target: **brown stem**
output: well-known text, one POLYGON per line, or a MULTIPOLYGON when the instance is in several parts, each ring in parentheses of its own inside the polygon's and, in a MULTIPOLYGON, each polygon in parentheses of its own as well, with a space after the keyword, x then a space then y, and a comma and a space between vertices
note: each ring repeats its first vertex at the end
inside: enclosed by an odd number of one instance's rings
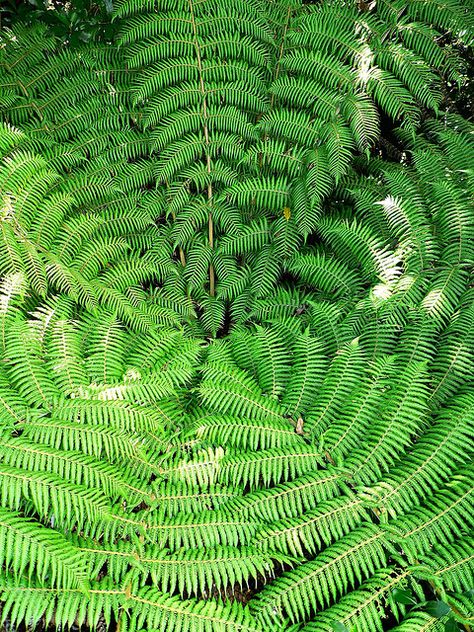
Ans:
MULTIPOLYGON (((286 36, 288 31, 290 21, 292 9, 291 5, 289 5, 285 23, 284 30, 282 34, 281 41, 278 58, 275 70, 274 77, 274 82, 278 78, 280 70, 280 66, 284 51, 285 41, 286 36)), ((272 95, 270 105, 271 110, 274 105, 274 101, 275 95, 272 95)))
MULTIPOLYGON (((209 244, 212 250, 214 243, 214 232, 213 219, 210 211, 208 218, 208 226, 209 244)), ((214 296, 215 292, 215 277, 214 268, 212 263, 209 268, 210 293, 211 296, 214 296)))
MULTIPOLYGON (((201 53, 197 37, 197 30, 194 13, 193 0, 188 0, 194 37, 194 44, 196 53, 200 84, 200 88, 202 95, 203 129, 206 147, 206 165, 209 178, 207 190, 208 203, 210 208, 208 222, 208 240, 211 250, 214 246, 214 229, 212 213, 212 203, 213 191, 210 177, 211 171, 211 158, 209 148, 209 131, 207 122, 208 118, 206 92, 203 77, 201 53)), ((212 263, 209 268, 209 292, 212 297, 215 293, 215 273, 212 263)))

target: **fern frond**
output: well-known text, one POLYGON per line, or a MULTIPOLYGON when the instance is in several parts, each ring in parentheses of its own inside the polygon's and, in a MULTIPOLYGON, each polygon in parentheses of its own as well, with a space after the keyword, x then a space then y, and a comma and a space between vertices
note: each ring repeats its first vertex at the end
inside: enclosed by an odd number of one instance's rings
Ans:
POLYGON ((258 421, 275 418, 280 420, 283 416, 283 408, 274 400, 267 397, 262 393, 257 385, 247 377, 245 373, 236 369, 231 369, 224 365, 215 364, 206 366, 204 373, 204 378, 199 387, 199 392, 203 402, 212 410, 217 408, 224 414, 246 417, 258 421))
POLYGON ((336 462, 358 448, 367 432, 380 414, 380 401, 384 391, 385 385, 393 371, 393 361, 380 361, 369 368, 368 372, 360 375, 358 385, 348 403, 343 404, 340 413, 323 433, 320 438, 320 443, 327 454, 336 462))
POLYGON ((383 623, 380 617, 380 608, 382 603, 385 612, 390 611, 397 616, 401 609, 395 600, 392 593, 399 587, 403 589, 406 584, 408 571, 401 572, 391 568, 377 570, 374 576, 363 583, 359 588, 344 596, 336 604, 317 614, 314 620, 303 627, 304 632, 330 632, 341 625, 349 628, 354 625, 364 632, 374 631, 383 632, 383 623))
POLYGON ((307 619, 311 613, 326 605, 360 581, 367 578, 386 564, 386 554, 382 545, 382 532, 374 526, 364 526, 356 529, 328 547, 312 561, 307 562, 284 574, 262 590, 254 607, 254 611, 262 622, 275 620, 275 616, 280 617, 288 616, 292 622, 307 619))
POLYGON ((239 498, 234 499, 225 507, 226 511, 233 511, 243 516, 248 516, 252 519, 268 520, 277 521, 284 517, 294 517, 306 511, 310 511, 319 503, 338 495, 343 484, 341 474, 336 470, 320 470, 300 477, 272 488, 256 491, 239 498))
POLYGON ((348 293, 352 294, 357 292, 360 286, 360 280, 356 271, 349 268, 343 263, 336 259, 328 256, 325 253, 317 254, 298 254, 293 257, 286 263, 287 269, 304 283, 315 289, 322 290, 329 298, 337 297, 348 293))
POLYGON ((399 274, 396 257, 391 253, 380 243, 370 229, 354 221, 350 223, 344 220, 338 221, 328 219, 318 222, 318 229, 322 236, 333 248, 338 250, 342 260, 355 260, 359 262, 364 274, 367 279, 379 279, 385 282, 393 281, 399 274))
POLYGON ((180 549, 206 549, 220 545, 230 547, 235 547, 250 544, 257 529, 257 522, 239 517, 232 518, 227 511, 227 507, 215 511, 206 511, 196 514, 185 514, 173 519, 164 519, 159 516, 156 517, 148 513, 146 517, 147 521, 140 519, 140 514, 135 514, 133 520, 126 515, 121 521, 121 514, 113 514, 117 524, 112 526, 116 529, 126 529, 131 533, 144 532, 147 541, 157 545, 160 549, 167 548, 174 552, 180 549))
POLYGON ((282 402, 286 409, 288 414, 295 415, 304 415, 310 407, 313 398, 319 387, 322 383, 327 364, 326 358, 322 352, 322 348, 318 339, 310 336, 308 332, 297 336, 293 347, 295 360, 292 366, 291 374, 283 395, 282 402))
POLYGON ((41 348, 31 328, 26 321, 19 319, 9 325, 6 343, 6 355, 9 378, 20 394, 27 400, 30 405, 36 406, 41 405, 49 409, 54 398, 60 397, 60 392, 51 378, 41 354, 41 348))
POLYGON ((30 578, 34 572, 42 582, 48 581, 52 586, 60 588, 81 588, 86 589, 87 583, 85 560, 78 549, 69 543, 67 539, 59 532, 43 526, 28 518, 23 517, 17 513, 0 508, 0 562, 7 572, 12 572, 16 578, 21 577, 27 570, 30 578))
POLYGON ((427 315, 434 320, 445 324, 453 314, 461 296, 467 288, 466 284, 467 282, 466 272, 459 266, 451 266, 439 269, 422 303, 422 307, 427 315))
POLYGON ((457 466, 468 463, 472 456, 474 447, 470 430, 472 423, 473 407, 472 396, 462 395, 452 401, 451 405, 439 413, 432 427, 424 433, 414 446, 394 468, 370 488, 364 490, 369 506, 379 506, 391 516, 408 511, 421 500, 444 486, 457 466))
POLYGON ((310 448, 289 452, 286 446, 282 449, 263 450, 255 452, 247 452, 243 454, 227 454, 219 464, 219 479, 226 484, 233 484, 240 485, 251 490, 259 487, 263 484, 266 487, 301 476, 318 468, 322 461, 320 453, 310 448))
POLYGON ((165 551, 152 549, 146 550, 144 556, 138 561, 147 568, 155 586, 159 586, 163 592, 173 594, 177 592, 181 595, 190 594, 197 596, 208 594, 214 589, 221 590, 228 587, 232 589, 237 585, 243 586, 253 579, 256 583, 259 574, 264 575, 271 574, 276 564, 288 563, 287 557, 277 553, 263 553, 254 548, 243 546, 238 548, 218 546, 214 548, 198 549, 193 551, 183 550, 170 554, 165 551))
POLYGON ((420 561, 428 566, 434 576, 440 580, 444 589, 461 593, 468 591, 472 585, 474 577, 474 565, 473 542, 472 536, 467 536, 451 544, 445 544, 442 551, 431 552, 429 556, 424 557, 420 561))
POLYGON ((171 632, 179 630, 183 632, 206 632, 212 626, 218 626, 225 630, 238 630, 242 632, 257 632, 258 628, 254 619, 247 610, 237 603, 226 606, 210 601, 183 601, 160 592, 153 588, 141 589, 138 595, 132 597, 132 603, 136 604, 135 624, 139 629, 144 625, 149 629, 157 629, 165 624, 171 632))
POLYGON ((364 361, 364 357, 357 340, 354 341, 342 348, 334 358, 327 372, 316 399, 315 403, 310 409, 307 416, 307 423, 312 433, 320 435, 338 415, 342 405, 357 385, 364 361))
POLYGON ((304 439, 297 434, 289 421, 270 417, 257 422, 250 418, 211 414, 204 417, 198 417, 193 424, 192 436, 220 445, 227 445, 244 450, 263 450, 288 446, 304 446, 304 439))
POLYGON ((181 481, 172 481, 164 482, 160 481, 158 484, 154 484, 152 488, 152 499, 158 510, 164 517, 172 517, 180 513, 199 513, 207 509, 217 509, 239 494, 242 490, 238 487, 226 487, 221 485, 209 486, 205 492, 201 487, 187 485, 181 481))
POLYGON ((36 470, 56 475, 61 478, 84 486, 90 489, 95 488, 101 489, 107 496, 113 498, 121 495, 133 502, 138 498, 145 498, 146 494, 133 474, 122 471, 108 463, 87 456, 80 452, 58 450, 52 447, 29 441, 22 437, 3 438, 0 450, 0 457, 5 464, 31 471, 36 470))
POLYGON ((424 505, 408 513, 389 523, 390 535, 401 544, 405 553, 413 564, 422 555, 428 553, 434 541, 440 544, 448 544, 462 536, 463 532, 467 532, 471 529, 474 518, 472 514, 472 498, 474 491, 472 473, 466 472, 466 474, 460 474, 450 483, 448 488, 443 489, 427 500, 424 505))
POLYGON ((52 419, 40 419, 22 421, 23 436, 33 442, 49 445, 57 449, 76 451, 79 447, 83 453, 96 458, 104 457, 112 462, 121 462, 125 458, 134 460, 135 455, 139 461, 141 458, 140 451, 132 437, 122 431, 116 430, 105 425, 96 424, 92 426, 75 422, 66 422, 56 418, 52 419))
POLYGON ((396 456, 403 451, 405 446, 410 445, 413 436, 419 434, 424 425, 427 408, 428 395, 426 366, 414 364, 406 367, 397 383, 393 387, 393 392, 386 401, 384 409, 380 414, 380 421, 374 423, 368 434, 366 448, 364 445, 349 457, 347 463, 354 464, 353 474, 355 478, 367 483, 379 476, 396 460, 396 456))
POLYGON ((424 632, 441 632, 445 625, 444 621, 432 616, 428 613, 424 612, 410 612, 402 622, 393 629, 394 632, 420 632, 421 629, 424 632))
POLYGON ((92 584, 87 592, 76 588, 51 588, 30 582, 24 579, 13 581, 2 575, 1 586, 1 597, 4 605, 2 615, 3 619, 9 618, 12 622, 19 623, 24 620, 29 621, 33 626, 43 618, 48 623, 54 623, 69 627, 75 623, 96 626, 101 619, 105 620, 106 624, 110 624, 112 618, 118 616, 119 608, 125 603, 125 592, 115 589, 107 579, 99 584, 92 584))
POLYGON ((317 509, 303 514, 294 518, 284 518, 267 526, 262 527, 256 534, 255 542, 256 546, 265 550, 275 550, 304 558, 306 551, 313 555, 324 546, 327 546, 346 535, 363 522, 367 521, 368 515, 361 499, 349 499, 343 496, 319 503, 317 509))
POLYGON ((1 464, 1 495, 2 505, 15 511, 19 510, 23 500, 30 501, 38 514, 43 520, 50 520, 58 524, 63 530, 71 529, 75 526, 84 529, 93 528, 105 518, 108 507, 105 497, 97 490, 87 488, 73 483, 69 483, 55 475, 38 472, 32 472, 1 464))

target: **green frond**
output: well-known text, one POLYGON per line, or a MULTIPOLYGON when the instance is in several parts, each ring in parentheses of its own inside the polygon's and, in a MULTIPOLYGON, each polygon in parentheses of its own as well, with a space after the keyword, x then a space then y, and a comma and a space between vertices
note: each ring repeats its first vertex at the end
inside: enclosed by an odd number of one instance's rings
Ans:
POLYGON ((438 90, 433 89, 435 82, 435 76, 430 71, 425 62, 409 49, 397 44, 391 44, 382 51, 377 53, 375 57, 377 63, 382 67, 401 79, 418 101, 425 106, 437 111, 441 96, 438 90))
POLYGON ((13 437, 9 438, 3 438, 0 450, 0 457, 5 464, 26 470, 32 471, 36 470, 56 475, 61 478, 84 486, 90 489, 95 488, 102 490, 105 495, 114 498, 120 495, 132 501, 138 498, 146 498, 146 492, 142 490, 137 478, 131 473, 122 471, 117 467, 102 461, 89 457, 78 451, 68 451, 58 450, 53 447, 29 441, 22 437, 13 437))
POLYGON ((224 254, 229 254, 238 255, 254 251, 258 251, 270 240, 270 232, 267 220, 263 218, 251 223, 242 230, 240 235, 229 235, 224 237, 221 242, 221 247, 224 254))
POLYGON ((359 375, 357 386, 349 400, 343 403, 339 415, 332 420, 332 422, 320 437, 320 443, 326 453, 336 462, 342 457, 346 457, 351 453, 359 448, 371 426, 377 419, 380 413, 380 401, 384 391, 385 385, 394 371, 393 361, 387 360, 382 360, 370 366, 368 371, 359 375))
POLYGON ((263 624, 276 618, 288 616, 292 622, 307 619, 310 614, 328 604, 339 595, 343 594, 357 583, 369 577, 377 570, 384 567, 386 563, 386 554, 382 545, 382 532, 374 526, 361 526, 328 547, 312 561, 303 564, 292 570, 285 573, 262 590, 254 605, 254 612, 263 624))
POLYGON ((295 415, 304 415, 311 406, 315 394, 323 381, 327 363, 321 344, 318 338, 310 336, 308 331, 296 337, 293 349, 294 359, 289 379, 286 383, 282 403, 286 406, 287 414, 295 415))
POLYGON ((180 513, 199 513, 210 507, 217 509, 242 492, 240 487, 227 487, 220 485, 208 486, 205 493, 201 487, 197 486, 188 485, 181 481, 177 481, 160 482, 154 485, 152 491, 152 499, 161 514, 166 517, 173 517, 180 513))
POLYGON ((143 625, 148 629, 157 629, 165 625, 170 632, 179 630, 183 632, 206 632, 211 626, 220 628, 224 630, 238 630, 242 632, 257 632, 258 628, 254 619, 247 610, 237 603, 225 606, 211 601, 182 601, 175 597, 169 597, 166 593, 162 593, 154 588, 143 588, 137 596, 132 596, 131 603, 136 604, 135 613, 136 623, 134 629, 141 629, 143 625))
POLYGON ((277 249, 273 246, 267 245, 262 247, 259 253, 250 257, 249 260, 253 269, 250 276, 250 284, 253 295, 257 298, 268 295, 276 287, 281 271, 281 261, 277 249))
MULTIPOLYGON (((341 322, 343 314, 339 306, 333 302, 316 300, 309 298, 309 305, 302 305, 308 310, 310 330, 311 334, 318 337, 326 354, 334 354, 346 339, 343 338, 341 330, 341 322)), ((296 307, 298 308, 305 299, 300 299, 299 303, 296 307)))
POLYGON ((0 372, 0 418, 2 433, 5 430, 13 431, 16 424, 23 421, 30 413, 28 403, 23 397, 18 394, 18 391, 13 389, 3 373, 4 372, 0 372))
POLYGON ((199 302, 203 310, 202 317, 202 322, 206 331, 210 332, 213 337, 216 337, 218 331, 223 327, 225 320, 226 306, 224 302, 220 297, 208 296, 203 295, 199 302))
MULTIPOLYGON (((201 447, 199 443, 197 448, 189 454, 186 452, 187 443, 182 447, 186 448, 184 454, 179 453, 174 460, 168 462, 167 455, 160 454, 157 460, 158 461, 156 471, 174 484, 180 484, 184 483, 187 486, 202 486, 207 487, 214 486, 216 482, 220 463, 225 453, 222 447, 201 447), (162 467, 165 461, 166 467, 162 467)), ((171 451, 171 457, 176 456, 171 451)), ((163 447, 166 449, 166 443, 163 447)))
POLYGON ((439 35, 437 31, 429 25, 421 22, 407 21, 399 25, 399 34, 404 44, 418 55, 423 58, 426 63, 447 74, 450 78, 454 80, 458 79, 458 75, 455 60, 438 44, 437 39, 439 35))
POLYGON ((288 380, 290 371, 290 356, 283 337, 277 330, 258 327, 256 332, 254 345, 255 361, 257 368, 257 378, 262 391, 274 399, 277 399, 284 390, 288 380))
POLYGON ((294 518, 284 518, 261 528, 256 534, 255 545, 263 550, 278 551, 300 557, 305 557, 305 550, 314 556, 324 545, 328 546, 333 542, 338 540, 368 519, 368 514, 363 505, 362 500, 355 498, 348 500, 346 496, 343 496, 319 503, 317 508, 294 518))
POLYGON ((276 564, 288 563, 286 556, 276 553, 267 554, 250 547, 243 546, 238 548, 219 546, 214 548, 191 550, 182 550, 171 554, 159 549, 146 549, 143 558, 139 558, 139 563, 145 567, 149 573, 154 585, 159 587, 163 592, 173 594, 177 592, 182 596, 185 594, 199 596, 203 594, 210 594, 212 590, 232 589, 237 585, 244 586, 252 580, 256 582, 259 574, 264 575, 271 574, 276 564))
POLYGON ((30 578, 34 571, 42 582, 48 581, 53 587, 74 588, 87 588, 87 580, 85 560, 78 549, 70 544, 66 538, 59 532, 38 523, 17 513, 0 508, 0 562, 7 572, 12 572, 17 579, 27 572, 30 578))
POLYGON ((334 184, 333 177, 329 165, 329 157, 327 148, 323 145, 316 147, 307 154, 306 160, 308 167, 308 172, 306 180, 306 185, 314 204, 320 203, 332 191, 334 184))
POLYGON ((204 368, 204 378, 199 387, 199 394, 204 404, 212 410, 218 409, 223 414, 229 414, 233 416, 241 416, 260 421, 267 419, 283 419, 283 407, 273 399, 265 396, 257 384, 242 371, 220 364, 214 363, 204 368))
POLYGON ((211 247, 207 244, 197 240, 195 241, 187 247, 187 263, 184 271, 184 275, 191 290, 197 287, 202 287, 205 283, 207 279, 208 270, 213 254, 211 247))
POLYGON ((249 147, 243 159, 254 171, 259 172, 263 169, 265 171, 274 171, 280 173, 285 173, 292 178, 300 175, 304 166, 307 152, 303 149, 299 149, 295 147, 288 148, 284 142, 274 138, 265 138, 249 147))
POLYGON ((358 262, 365 277, 372 280, 379 279, 385 282, 393 281, 400 273, 396 256, 388 250, 386 246, 379 242, 376 235, 366 226, 355 221, 324 219, 318 222, 318 230, 324 239, 329 243, 331 247, 339 252, 342 262, 352 260, 358 262))
MULTIPOLYGON (((407 572, 395 571, 392 567, 376 571, 373 577, 362 583, 360 587, 346 595, 334 605, 317 614, 313 621, 301 628, 305 632, 331 632, 341 625, 350 630, 354 626, 362 632, 383 632, 383 622, 380 616, 380 608, 383 603, 383 612, 392 612, 396 617, 400 613, 401 607, 394 598, 393 593, 399 587, 402 591, 407 581, 407 572)), ((420 628, 415 629, 419 632, 420 628)))
POLYGON ((452 396, 456 394, 467 381, 466 376, 470 375, 470 368, 473 361, 471 340, 472 330, 470 325, 474 312, 472 305, 467 305, 463 311, 454 315, 450 324, 443 333, 436 356, 433 360, 432 370, 433 378, 433 388, 430 399, 434 407, 438 407, 452 396))
POLYGON ((233 185, 226 190, 226 194, 231 203, 249 210, 246 211, 255 214, 260 211, 265 214, 276 214, 284 208, 288 206, 289 194, 289 187, 286 179, 280 178, 260 178, 258 179, 248 179, 241 183, 237 183, 233 185))
POLYGON ((466 271, 460 266, 448 266, 443 268, 440 267, 422 303, 422 308, 427 316, 436 321, 446 324, 448 320, 453 314, 462 294, 467 290, 467 280, 466 271))
POLYGON ((424 505, 408 513, 389 523, 390 536, 403 547, 405 553, 413 564, 422 555, 428 553, 435 541, 440 544, 447 544, 460 538, 472 528, 474 519, 472 512, 474 488, 472 472, 458 474, 450 483, 448 487, 428 498, 424 505))
POLYGON ((334 90, 344 87, 349 89, 353 80, 351 72, 349 68, 335 58, 324 54, 316 49, 309 51, 295 49, 290 51, 281 59, 281 67, 287 71, 293 73, 297 73, 313 79, 334 90))
POLYGON ((364 356, 356 339, 345 346, 335 355, 320 387, 314 402, 307 414, 307 424, 312 434, 320 435, 337 417, 342 405, 352 393, 359 381, 359 376, 365 361, 364 356))
POLYGON ((143 521, 144 515, 134 514, 132 519, 126 515, 121 523, 121 514, 114 514, 114 524, 110 526, 118 530, 117 535, 122 528, 125 533, 144 532, 146 541, 157 545, 159 549, 167 548, 174 552, 183 549, 207 549, 217 546, 237 547, 243 545, 250 545, 257 529, 258 522, 235 514, 232 518, 225 507, 215 511, 205 511, 195 514, 184 514, 172 519, 166 519, 147 513, 147 522, 143 521))
POLYGON ((94 627, 102 620, 109 624, 114 616, 118 615, 119 609, 125 602, 125 592, 114 588, 107 579, 99 584, 92 584, 87 592, 77 588, 51 588, 29 582, 25 579, 14 581, 2 575, 1 586, 1 596, 3 604, 2 617, 4 621, 8 617, 15 624, 27 620, 34 625, 44 618, 44 622, 70 627, 76 623, 80 625, 86 623, 94 627))
POLYGON ((441 619, 432 616, 428 613, 419 611, 421 612, 410 612, 402 622, 393 629, 394 632, 441 632, 444 628, 446 622, 441 619))
POLYGON ((292 446, 303 446, 305 443, 302 437, 296 433, 294 428, 289 421, 270 416, 259 421, 249 418, 215 414, 209 414, 196 419, 193 424, 193 432, 191 436, 195 436, 199 439, 220 445, 227 445, 244 450, 262 450, 292 446))
POLYGON ((422 435, 408 454, 384 476, 370 488, 363 490, 369 506, 380 507, 390 515, 397 515, 411 509, 423 499, 444 486, 457 467, 467 463, 472 457, 474 447, 470 429, 474 412, 472 396, 460 395, 438 414, 433 426, 422 435))
POLYGON ((467 536, 451 544, 445 544, 442 551, 440 550, 433 552, 428 556, 421 558, 420 562, 427 565, 433 575, 441 582, 443 589, 460 593, 463 593, 471 589, 474 578, 474 566, 473 543, 472 536, 467 536))
POLYGON ((350 128, 341 121, 336 119, 336 120, 325 125, 323 139, 326 144, 328 152, 328 157, 329 171, 334 178, 336 185, 340 180, 343 175, 344 176, 349 167, 350 161, 354 147, 354 140, 350 128))
POLYGON ((472 206, 466 204, 465 194, 464 190, 448 181, 438 180, 433 184, 433 196, 439 206, 437 217, 440 229, 440 238, 443 249, 443 256, 447 262, 454 264, 473 260, 472 246, 471 242, 473 230, 472 206))
POLYGON ((469 625, 472 621, 472 617, 471 613, 473 612, 474 608, 473 600, 469 590, 466 593, 462 594, 457 593, 449 596, 447 600, 450 610, 451 619, 461 625, 469 625))
POLYGON ((220 480, 226 484, 236 484, 252 490, 264 485, 266 487, 290 480, 316 469, 320 466, 322 461, 321 454, 311 447, 289 452, 286 446, 284 448, 278 449, 261 450, 254 452, 247 452, 242 455, 238 453, 225 455, 220 462, 218 475, 220 480))
POLYGON ((235 498, 224 508, 228 511, 235 511, 237 515, 247 516, 254 519, 278 521, 284 517, 294 517, 304 512, 314 509, 317 504, 339 494, 342 483, 341 474, 336 470, 319 470, 294 479, 290 482, 281 484, 272 488, 256 491, 239 498, 235 498))
POLYGON ((424 363, 416 363, 404 368, 399 378, 392 386, 392 391, 385 401, 384 410, 379 412, 379 418, 371 426, 361 447, 351 454, 346 464, 351 466, 354 478, 366 484, 382 475, 396 460, 398 454, 403 453, 404 449, 411 444, 413 437, 419 435, 426 423, 428 395, 426 367, 424 363))
POLYGON ((41 353, 40 343, 36 338, 32 329, 27 322, 19 319, 9 324, 5 351, 7 363, 7 372, 12 384, 25 399, 33 406, 44 406, 47 410, 51 405, 53 399, 60 396, 60 392, 52 380, 41 353))
POLYGON ((441 4, 436 0, 423 1, 419 0, 415 0, 415 2, 408 7, 408 12, 412 18, 422 20, 437 27, 442 30, 451 30, 455 33, 460 35, 464 32, 467 35, 472 32, 472 17, 469 13, 469 8, 457 0, 448 0, 448 2, 441 4))
POLYGON ((359 290, 361 281, 357 272, 335 258, 329 256, 324 253, 306 254, 298 253, 286 262, 286 266, 289 272, 295 275, 302 282, 308 285, 313 289, 319 290, 331 298, 349 294, 354 294, 359 290))
POLYGON ((29 471, 1 464, 1 501, 3 506, 17 512, 25 500, 30 502, 40 517, 45 521, 53 521, 61 528, 67 530, 76 526, 86 530, 104 519, 108 508, 108 504, 105 497, 97 490, 65 481, 56 475, 29 471))
POLYGON ((367 90, 369 94, 394 121, 401 121, 403 127, 413 134, 420 121, 420 111, 412 95, 396 77, 386 70, 374 67, 371 70, 367 83, 367 90))
POLYGON ((307 148, 312 148, 318 145, 319 137, 318 133, 320 126, 315 122, 311 120, 311 116, 305 112, 288 110, 283 108, 276 112, 272 111, 264 115, 259 123, 259 126, 263 134, 297 144, 307 148))
POLYGON ((77 327, 72 322, 65 320, 57 320, 54 324, 49 338, 50 342, 48 350, 48 364, 57 385, 60 391, 69 395, 77 393, 81 386, 86 386, 89 381, 87 377, 81 352, 79 332, 77 327))
POLYGON ((77 423, 76 421, 66 422, 57 418, 41 418, 24 421, 22 419, 21 427, 24 437, 33 442, 49 445, 57 449, 74 451, 80 449, 83 453, 96 458, 104 458, 116 463, 126 459, 142 458, 139 447, 134 439, 121 430, 117 430, 108 426, 99 424, 89 425, 77 423))
POLYGON ((163 431, 163 418, 159 411, 152 408, 118 400, 92 401, 76 398, 59 404, 56 410, 56 416, 66 423, 76 422, 91 427, 95 425, 130 432, 151 431, 149 432, 163 431))
POLYGON ((353 136, 360 151, 364 151, 373 146, 380 136, 380 126, 379 115, 372 101, 364 95, 358 94, 353 95, 349 94, 344 102, 344 114, 348 121, 353 136))

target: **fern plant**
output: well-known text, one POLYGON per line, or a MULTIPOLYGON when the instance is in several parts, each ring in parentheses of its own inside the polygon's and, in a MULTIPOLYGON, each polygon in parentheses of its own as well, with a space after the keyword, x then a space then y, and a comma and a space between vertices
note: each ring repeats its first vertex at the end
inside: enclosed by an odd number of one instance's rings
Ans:
POLYGON ((2 620, 11 625, 180 631, 414 631, 472 628, 473 551, 473 291, 472 125, 457 115, 440 115, 445 80, 463 81, 455 41, 471 42, 469 3, 445 2, 328 3, 309 7, 296 2, 125 0, 116 5, 117 46, 92 44, 60 52, 43 26, 2 32, 1 146, 2 248, 0 259, 0 547, 2 620), (400 126, 391 137, 406 153, 398 163, 376 154, 381 122, 387 117, 400 126))
MULTIPOLYGON (((117 2, 114 25, 118 46, 91 45, 57 52, 55 41, 41 28, 5 33, 2 56, 5 73, 3 109, 9 121, 32 131, 27 143, 68 173, 68 188, 90 211, 127 205, 130 214, 139 206, 155 220, 160 217, 160 237, 144 231, 141 246, 154 242, 169 264, 164 282, 168 288, 180 276, 180 293, 170 300, 194 301, 207 329, 214 334, 229 320, 245 320, 253 303, 274 291, 291 257, 318 228, 324 202, 349 169, 353 156, 372 151, 380 136, 379 117, 391 116, 413 137, 423 109, 439 110, 444 81, 463 82, 463 71, 453 46, 440 47, 436 41, 447 31, 452 39, 469 43, 469 17, 463 4, 455 2, 437 12, 432 8, 381 3, 369 9, 337 1, 310 7, 284 0, 270 3, 168 3, 117 2)), ((366 234, 361 239, 376 239, 366 234)))
MULTIPOLYGON (((467 590, 471 579, 459 548, 472 521, 472 447, 471 439, 472 397, 460 396, 420 428, 416 445, 399 455, 385 477, 379 473, 386 456, 373 450, 371 435, 366 438, 373 487, 360 487, 360 463, 351 456, 335 465, 322 439, 315 441, 306 426, 314 404, 298 409, 299 419, 293 419, 285 402, 284 390, 277 399, 271 395, 272 383, 265 374, 252 376, 252 370, 238 367, 249 358, 240 356, 241 335, 211 346, 197 392, 184 404, 182 386, 192 378, 199 348, 193 343, 194 359, 185 337, 174 335, 173 366, 168 367, 169 344, 154 352, 149 370, 140 358, 150 355, 159 339, 133 335, 122 325, 123 336, 109 337, 110 344, 104 349, 90 321, 70 320, 62 307, 26 320, 20 313, 7 323, 9 341, 19 327, 32 343, 11 354, 6 347, 2 384, 2 532, 5 570, 11 574, 3 585, 4 615, 15 621, 43 618, 64 626, 78 620, 93 626, 103 619, 130 618, 128 625, 159 625, 166 619, 169 629, 209 630, 236 626, 255 631, 266 625, 280 629, 286 617, 295 622, 316 616, 310 627, 351 620, 350 606, 368 598, 366 609, 357 607, 356 626, 377 621, 372 604, 385 593, 395 613, 405 611, 393 593, 396 586, 422 595, 426 578, 450 592, 467 590), (212 595, 276 573, 277 577, 252 598, 248 607, 216 605, 212 595), (66 324, 80 333, 70 354, 83 379, 73 394, 63 390, 71 378, 70 364, 54 354, 66 324), (395 515, 377 489, 387 496, 387 476, 409 486, 411 494, 395 515), (443 567, 431 545, 433 539, 451 549, 460 571, 443 581, 443 567), (217 400, 208 396, 211 383, 218 387, 223 358, 227 356, 226 389, 217 400), (447 432, 437 451, 430 450, 430 435, 438 439, 447 432), (247 435, 240 432, 244 419, 252 419, 247 435), (454 425, 445 424, 455 414, 462 415, 454 425), (416 479, 406 474, 416 464, 416 479), (462 463, 464 468, 458 475, 455 463, 462 463)), ((316 354, 306 374, 320 376, 319 383, 312 378, 309 389, 324 402, 324 371, 316 354)), ((306 383, 299 364, 293 365, 291 338, 287 338, 289 355, 273 359, 279 370, 295 371, 301 385, 306 383)), ((385 367, 385 385, 401 382, 396 353, 385 367)), ((260 342, 251 350, 253 364, 268 363, 268 347, 260 342)), ((394 388, 399 426, 406 425, 401 405, 407 394, 394 388)), ((293 345, 308 339, 308 333, 293 333, 293 345)), ((278 329, 260 329, 261 336, 274 337, 278 329)), ((173 332, 162 330, 162 341, 168 341, 173 332)))

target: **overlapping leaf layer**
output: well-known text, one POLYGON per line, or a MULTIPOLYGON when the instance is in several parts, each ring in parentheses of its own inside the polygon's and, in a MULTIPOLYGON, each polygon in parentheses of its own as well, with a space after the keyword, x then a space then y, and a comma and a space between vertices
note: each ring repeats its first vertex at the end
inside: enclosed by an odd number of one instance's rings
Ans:
POLYGON ((473 126, 459 115, 444 111, 447 86, 464 79, 459 44, 472 44, 469 2, 331 2, 307 7, 288 0, 123 0, 115 10, 116 43, 60 49, 42 26, 3 32, 0 53, 1 162, 0 343, 0 545, 2 617, 13 625, 38 625, 176 632, 289 630, 355 632, 452 630, 472 628, 474 573, 473 541, 474 299, 473 126))

